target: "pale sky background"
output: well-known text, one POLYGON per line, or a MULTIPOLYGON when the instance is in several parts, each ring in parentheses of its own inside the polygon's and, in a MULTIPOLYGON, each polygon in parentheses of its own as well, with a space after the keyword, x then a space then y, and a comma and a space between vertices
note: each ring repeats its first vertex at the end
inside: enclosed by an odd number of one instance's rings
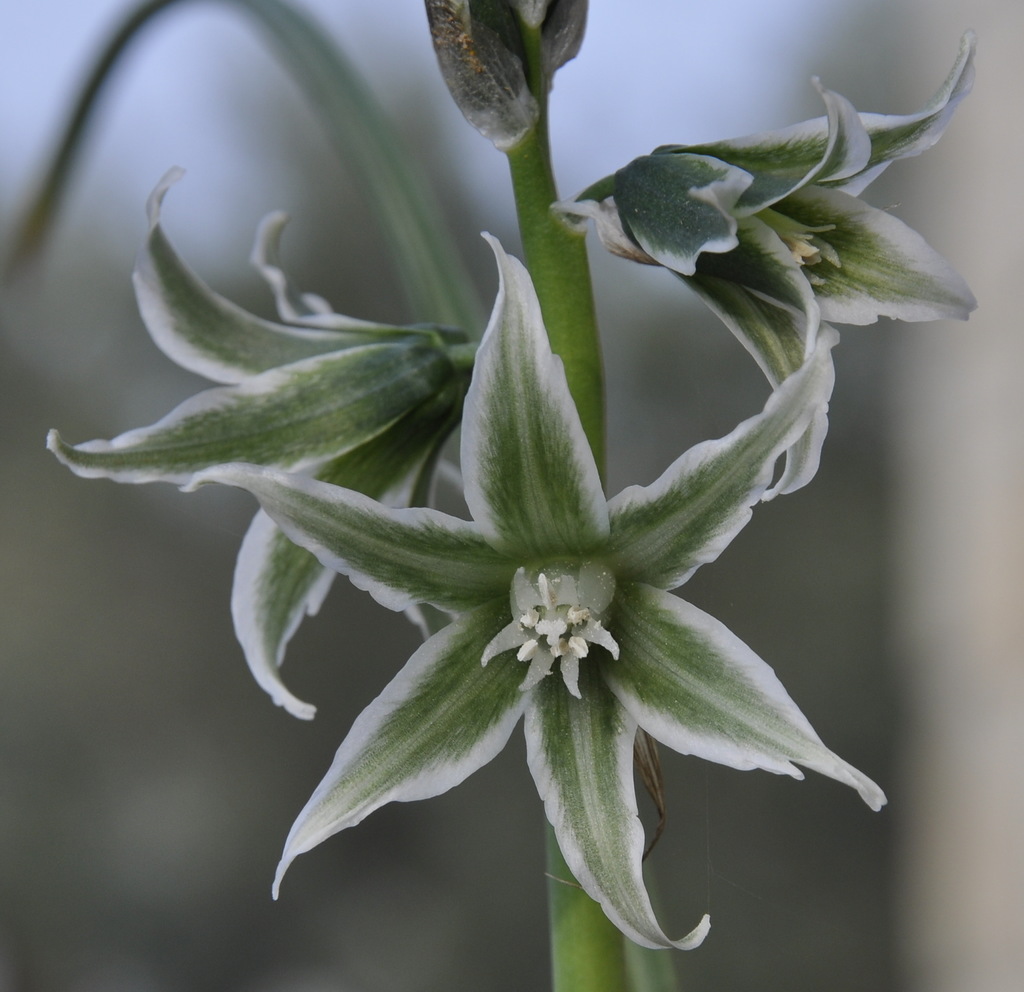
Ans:
MULTIPOLYGON (((615 2, 593 2, 582 56, 560 72, 553 101, 553 131, 562 190, 568 194, 660 143, 697 141, 788 124, 786 106, 797 97, 807 117, 820 112, 807 78, 815 70, 837 89, 844 81, 829 72, 833 24, 859 6, 838 0, 779 0, 770 4, 741 0, 692 5, 673 0, 615 2), (650 32, 650 22, 663 23, 678 20, 681 29, 650 32)), ((232 96, 249 72, 283 78, 252 30, 229 4, 191 3, 169 11, 136 42, 110 92, 70 195, 71 209, 104 186, 117 190, 114 221, 141 230, 141 206, 154 182, 173 163, 189 170, 188 193, 176 205, 185 236, 217 255, 226 229, 251 230, 253 216, 282 205, 271 179, 247 156, 233 114, 232 96)), ((29 4, 6 0, 0 51, 0 216, 8 216, 47 153, 73 93, 107 32, 128 6, 121 0, 39 0, 29 4)), ((349 51, 386 99, 390 83, 414 80, 452 122, 450 134, 473 164, 478 196, 506 196, 504 170, 492 148, 462 124, 444 94, 427 36, 421 0, 387 0, 388 16, 381 16, 381 5, 349 0, 309 0, 301 5, 321 19, 336 39, 353 38, 349 51)), ((939 80, 954 50, 956 39, 951 38, 928 87, 939 80)), ((864 57, 878 59, 880 49, 874 46, 864 57)))

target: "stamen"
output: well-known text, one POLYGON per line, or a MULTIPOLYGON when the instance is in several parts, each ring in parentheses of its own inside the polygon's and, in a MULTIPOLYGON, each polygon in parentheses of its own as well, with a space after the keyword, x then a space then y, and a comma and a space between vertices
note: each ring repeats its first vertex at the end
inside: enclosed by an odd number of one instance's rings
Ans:
POLYGON ((841 267, 840 255, 829 242, 816 236, 836 229, 836 224, 809 226, 771 208, 765 208, 756 215, 777 234, 789 250, 796 263, 802 267, 818 264, 823 258, 837 268, 841 267))
POLYGON ((529 663, 529 668, 520 688, 525 691, 538 684, 553 668, 557 660, 564 683, 571 694, 579 698, 579 661, 590 656, 592 644, 597 644, 617 658, 619 653, 618 644, 601 623, 601 617, 611 603, 615 588, 613 575, 603 566, 588 562, 578 566, 554 567, 529 573, 523 568, 518 569, 513 579, 510 597, 514 619, 491 640, 484 650, 481 661, 485 665, 497 655, 515 649, 517 661, 529 663))

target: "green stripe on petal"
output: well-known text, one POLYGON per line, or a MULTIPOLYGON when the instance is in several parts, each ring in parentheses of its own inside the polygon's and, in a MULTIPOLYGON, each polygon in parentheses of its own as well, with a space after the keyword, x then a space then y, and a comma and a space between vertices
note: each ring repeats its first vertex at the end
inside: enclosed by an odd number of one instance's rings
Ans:
MULTIPOLYGON (((688 284, 744 345, 757 361, 771 383, 776 386, 801 366, 804 360, 804 343, 808 321, 807 314, 790 310, 761 298, 741 285, 722 279, 698 275, 687 280, 688 284)), ((787 451, 785 469, 776 483, 761 499, 768 500, 776 495, 793 492, 811 481, 819 467, 821 451, 828 428, 827 406, 822 405, 814 415, 807 430, 787 451)), ((808 301, 812 313, 817 314, 817 305, 813 300, 808 301)), ((820 325, 815 318, 815 324, 819 329, 828 325, 820 325)))
POLYGON ((891 214, 868 205, 842 191, 815 187, 798 191, 778 206, 784 214, 806 228, 830 227, 819 236, 835 251, 836 263, 823 258, 803 269, 813 284, 824 319, 855 324, 873 323, 880 316, 911 321, 942 319, 965 319, 977 304, 965 281, 940 254, 931 248, 921 236, 891 214))
POLYGON ((139 310, 154 342, 177 364, 216 382, 236 383, 256 373, 318 355, 381 339, 381 335, 409 336, 409 329, 382 326, 339 316, 333 330, 291 327, 258 318, 208 288, 175 252, 160 226, 160 209, 167 190, 184 174, 179 168, 168 171, 151 195, 147 207, 150 225, 149 235, 137 259, 133 278, 139 310))
POLYGON ((274 883, 275 898, 284 873, 294 858, 336 833, 354 825, 387 802, 426 799, 453 788, 500 753, 523 711, 526 696, 517 689, 522 676, 518 665, 481 665, 480 658, 485 644, 509 618, 507 598, 488 603, 452 623, 417 650, 387 688, 358 716, 326 775, 298 817, 288 837, 274 883))
POLYGON ((761 413, 745 421, 723 439, 699 443, 681 456, 649 487, 630 486, 610 501, 611 527, 610 549, 615 556, 616 575, 636 579, 666 589, 683 584, 701 564, 714 560, 749 520, 753 505, 763 497, 771 481, 776 459, 799 439, 815 415, 826 405, 835 378, 830 353, 839 336, 829 327, 820 333, 817 347, 804 366, 773 392, 761 413))
POLYGON ((751 181, 738 199, 734 213, 743 215, 755 212, 775 202, 800 186, 819 169, 827 150, 829 134, 827 117, 821 117, 775 131, 693 146, 663 146, 655 151, 655 155, 680 154, 709 156, 729 163, 750 175, 751 181))
POLYGON ((853 105, 841 95, 825 89, 815 78, 814 83, 826 106, 826 116, 797 124, 785 129, 692 147, 679 146, 677 151, 703 153, 726 161, 750 174, 754 179, 738 200, 734 213, 738 216, 747 216, 770 206, 799 188, 824 179, 844 179, 863 171, 871 152, 871 141, 853 105))
POLYGON ((532 691, 525 722, 529 766, 566 863, 586 893, 598 902, 611 921, 632 940, 646 947, 690 949, 699 945, 710 927, 706 916, 690 934, 675 942, 666 936, 657 922, 642 878, 643 828, 638 817, 633 780, 633 746, 637 725, 602 681, 594 665, 587 662, 580 671, 581 699, 573 698, 558 679, 546 679, 532 691))
MULTIPOLYGON (((802 365, 805 358, 809 318, 807 313, 796 311, 765 299, 738 283, 714 276, 699 274, 685 279, 686 283, 725 324, 757 362, 772 385, 776 386, 802 365)), ((810 307, 816 334, 818 305, 810 300, 810 307)))
POLYGON ((401 610, 422 602, 450 612, 463 612, 495 596, 507 596, 516 565, 490 548, 473 524, 428 508, 392 509, 358 492, 298 475, 252 465, 228 463, 196 475, 189 488, 212 482, 244 488, 257 498, 265 510, 294 542, 313 552, 323 564, 348 576, 357 587, 366 590, 386 608, 401 610))
POLYGON ((968 95, 973 85, 975 73, 973 62, 977 37, 970 30, 962 37, 957 58, 946 80, 924 109, 916 114, 902 116, 864 113, 860 116, 871 140, 871 155, 863 172, 836 185, 853 195, 857 195, 894 160, 920 154, 933 146, 945 131, 959 102, 968 95))
POLYGON ((133 483, 157 481, 186 482, 196 472, 215 464, 238 461, 302 468, 316 465, 356 447, 383 430, 414 406, 440 390, 453 375, 452 363, 440 349, 414 344, 378 344, 320 356, 255 375, 236 385, 216 387, 190 398, 154 425, 130 431, 109 441, 97 440, 70 447, 53 431, 47 444, 76 474, 133 483))
MULTIPOLYGON (((316 708, 297 699, 283 684, 279 673, 287 644, 304 617, 317 612, 336 572, 326 567, 310 552, 292 542, 262 510, 254 519, 240 549, 234 575, 231 604, 236 634, 257 683, 280 705, 299 718, 311 719, 316 708)), ((380 435, 328 464, 316 474, 322 481, 351 488, 394 506, 410 503, 423 473, 452 425, 452 406, 440 400, 428 402, 380 435)))
MULTIPOLYGON (((703 255, 699 261, 694 277, 708 276, 732 281, 805 315, 805 327, 801 334, 807 350, 813 345, 818 319, 818 309, 810 286, 792 252, 783 239, 771 226, 759 217, 749 217, 738 222, 738 246, 728 253, 703 255)), ((767 210, 764 214, 780 225, 786 223, 787 219, 767 210)))
POLYGON ((520 556, 533 557, 551 553, 588 554, 607 536, 607 508, 596 465, 568 388, 561 361, 551 353, 534 287, 523 264, 506 254, 495 239, 487 237, 499 266, 500 286, 491 320, 476 357, 472 383, 465 400, 462 459, 467 504, 482 533, 494 546, 520 556))
POLYGON ((718 253, 729 251, 737 246, 734 207, 753 179, 741 168, 708 156, 686 152, 675 154, 655 154, 638 158, 617 172, 615 178, 615 201, 625 230, 653 259, 684 275, 693 274, 698 256, 705 252, 718 253))
POLYGON ((691 754, 739 769, 759 768, 800 778, 804 777, 794 762, 855 788, 867 804, 877 811, 885 802, 885 796, 875 783, 826 748, 779 681, 772 669, 721 623, 690 604, 664 591, 638 584, 624 584, 617 593, 614 631, 621 648, 618 660, 603 655, 601 665, 608 684, 630 716, 655 739, 681 753, 691 754))

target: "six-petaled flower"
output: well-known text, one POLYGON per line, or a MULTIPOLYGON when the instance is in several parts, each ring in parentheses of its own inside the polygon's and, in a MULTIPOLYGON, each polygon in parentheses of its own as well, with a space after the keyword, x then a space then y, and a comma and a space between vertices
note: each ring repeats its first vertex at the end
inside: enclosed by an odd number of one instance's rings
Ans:
POLYGON ((633 745, 639 727, 670 748, 743 769, 760 768, 801 778, 800 764, 854 787, 873 809, 885 803, 878 786, 826 748, 766 663, 719 622, 670 592, 719 554, 745 524, 771 483, 775 462, 804 431, 811 413, 826 403, 831 389, 833 331, 822 332, 808 361, 771 395, 763 411, 720 440, 705 442, 682 454, 653 485, 629 488, 607 501, 559 360, 551 351, 527 270, 492 241, 502 278, 499 296, 477 357, 465 405, 461 461, 471 522, 427 508, 392 509, 356 492, 271 468, 241 464, 215 467, 197 475, 192 486, 213 481, 247 488, 288 535, 393 610, 424 602, 453 615, 451 623, 427 641, 356 721, 288 837, 275 886, 292 859, 391 801, 427 798, 453 787, 501 751, 519 718, 524 718, 529 766, 567 864, 580 883, 626 935, 645 946, 693 948, 706 934, 708 919, 676 942, 665 935, 655 918, 641 875, 643 840, 633 786, 633 745))

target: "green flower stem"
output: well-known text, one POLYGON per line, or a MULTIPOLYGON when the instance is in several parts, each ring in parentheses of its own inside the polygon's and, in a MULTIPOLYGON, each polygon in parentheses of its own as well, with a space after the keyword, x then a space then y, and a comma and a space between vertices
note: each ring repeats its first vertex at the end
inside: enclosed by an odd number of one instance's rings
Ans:
MULTIPOLYGON (((602 477, 605 465, 604 385, 600 346, 584 235, 568 228, 549 208, 558 198, 550 159, 547 110, 548 82, 542 68, 539 31, 522 26, 532 91, 541 109, 537 125, 515 146, 507 151, 525 259, 537 292, 552 349, 562 359, 571 393, 602 477)), ((549 825, 547 835, 553 992, 626 992, 628 987, 622 935, 573 879, 549 825)))
POLYGON ((562 358, 571 392, 602 477, 605 464, 605 435, 603 370, 590 273, 584 234, 573 230, 551 211, 551 204, 558 200, 550 158, 547 125, 547 81, 540 68, 539 31, 523 30, 527 45, 532 89, 541 109, 537 125, 507 153, 526 263, 535 286, 553 351, 562 358))
POLYGON ((607 918, 599 906, 579 888, 564 861, 550 824, 547 829, 547 870, 549 877, 549 907, 551 919, 551 943, 553 992, 624 992, 628 989, 623 937, 607 918))

